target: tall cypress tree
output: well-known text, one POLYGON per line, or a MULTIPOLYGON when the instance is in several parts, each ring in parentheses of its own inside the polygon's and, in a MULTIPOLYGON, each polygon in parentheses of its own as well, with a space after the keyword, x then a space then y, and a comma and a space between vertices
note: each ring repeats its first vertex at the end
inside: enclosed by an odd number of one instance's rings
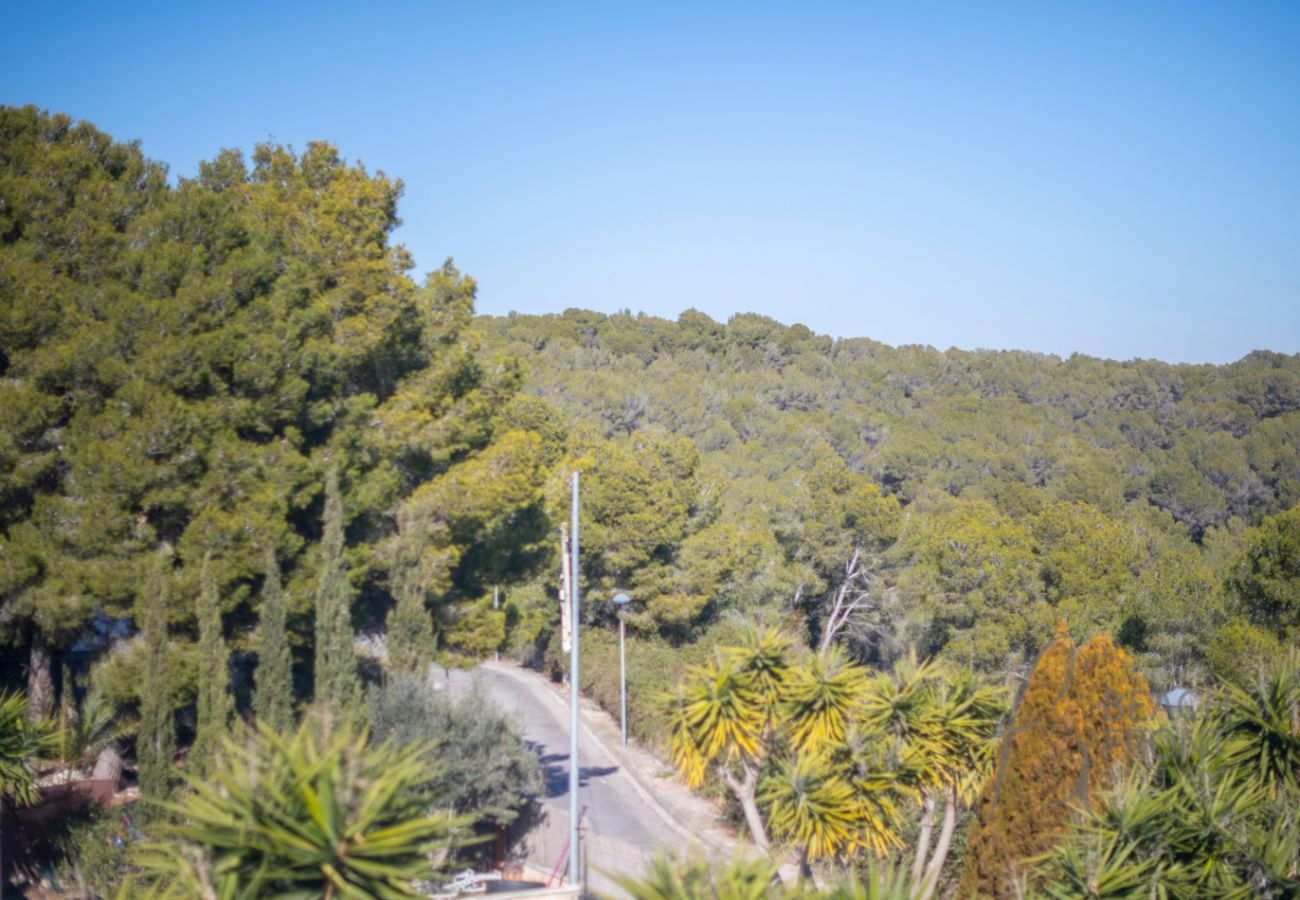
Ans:
POLYGON ((258 660, 255 677, 256 685, 253 703, 253 711, 258 721, 266 725, 279 734, 287 734, 293 724, 292 703, 292 657, 286 630, 286 611, 278 562, 273 548, 267 548, 259 628, 258 660))
POLYGON ((145 665, 141 687, 141 722, 137 745, 137 757, 141 796, 157 799, 168 794, 175 753, 176 739, 172 700, 172 687, 168 665, 167 584, 164 552, 159 551, 149 572, 140 601, 139 617, 144 645, 145 665))
POLYGON ((344 555, 343 513, 338 482, 337 466, 332 466, 327 474, 323 537, 321 544, 321 564, 315 608, 315 699, 338 709, 352 703, 359 694, 354 653, 351 614, 352 589, 347 576, 344 555))
POLYGON ((191 758, 200 766, 207 765, 228 730, 233 707, 233 703, 229 688, 229 652, 224 640, 218 593, 211 567, 210 553, 204 556, 200 579, 200 587, 196 607, 199 641, 197 723, 196 737, 190 753, 191 758))
POLYGON ((401 590, 397 603, 388 615, 386 623, 389 667, 392 672, 420 677, 427 674, 427 668, 432 658, 432 618, 424 605, 422 592, 415 585, 407 585, 401 590))

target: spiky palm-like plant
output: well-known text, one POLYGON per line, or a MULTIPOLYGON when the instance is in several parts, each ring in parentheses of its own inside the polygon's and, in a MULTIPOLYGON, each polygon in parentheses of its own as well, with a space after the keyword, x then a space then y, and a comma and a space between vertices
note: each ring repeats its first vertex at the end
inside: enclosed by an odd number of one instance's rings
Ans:
MULTIPOLYGON (((1080 808, 1070 829, 1059 844, 1037 860, 1044 890, 1055 896, 1292 897, 1300 895, 1300 841, 1296 841, 1298 795, 1283 776, 1270 781, 1270 770, 1260 762, 1275 757, 1241 752, 1241 699, 1228 692, 1215 698, 1212 706, 1192 721, 1165 728, 1156 741, 1156 764, 1151 770, 1097 796, 1089 808, 1080 808)), ((1267 686, 1257 697, 1268 697, 1267 686)))
POLYGON ((897 761, 882 733, 855 721, 850 726, 843 743, 834 748, 829 757, 831 767, 848 780, 853 791, 860 842, 876 857, 883 857, 899 846, 903 821, 900 801, 908 795, 901 787, 897 761))
POLYGON ((862 701, 860 714, 865 726, 880 735, 894 761, 892 768, 899 792, 921 805, 922 815, 910 876, 920 898, 927 898, 934 893, 951 845, 960 806, 971 802, 991 760, 998 723, 1005 708, 1000 693, 981 684, 968 672, 952 672, 932 661, 918 662, 915 651, 897 662, 891 671, 880 673, 872 679, 862 701), (931 841, 940 809, 944 815, 932 854, 931 841))
POLYGON ((681 861, 658 856, 649 865, 645 874, 639 878, 619 878, 619 884, 633 900, 764 900, 780 893, 771 887, 777 867, 768 860, 736 858, 721 866, 699 859, 681 861))
POLYGON ((866 671, 846 658, 838 647, 832 646, 826 653, 813 656, 805 666, 791 667, 783 687, 783 711, 785 724, 795 749, 802 752, 822 753, 824 749, 844 741, 855 707, 860 701, 867 678, 866 671))
POLYGON ((719 665, 709 664, 698 671, 698 677, 691 682, 686 693, 685 714, 693 732, 700 737, 704 753, 711 758, 721 756, 730 759, 755 759, 761 756, 764 721, 757 693, 753 690, 750 680, 730 662, 719 665))
POLYGON ((695 668, 668 702, 671 737, 670 752, 673 760, 693 787, 700 784, 710 766, 714 766, 741 806, 753 838, 760 847, 767 848, 767 833, 755 799, 759 772, 769 720, 761 694, 754 689, 752 675, 742 670, 736 659, 725 657, 722 661, 695 668), (733 765, 740 770, 739 778, 732 770, 733 765))
POLYGON ((784 634, 774 628, 760 629, 754 628, 746 631, 737 645, 724 650, 724 658, 733 663, 738 673, 747 680, 765 714, 774 715, 780 703, 791 668, 792 641, 784 634))
POLYGON ((1176 826, 1170 817, 1177 814, 1176 792, 1158 789, 1146 775, 1137 775, 1098 795, 1090 808, 1082 809, 1070 832, 1058 844, 1032 862, 1042 879, 1042 891, 1050 897, 1126 898, 1196 896, 1195 874, 1179 857, 1174 847, 1176 826))
POLYGON ((1155 859, 1138 855, 1136 846, 1113 835, 1094 836, 1088 841, 1067 840, 1048 853, 1055 877, 1041 888, 1046 896, 1063 900, 1082 898, 1093 900, 1137 900, 1163 895, 1157 892, 1157 863, 1155 859))
POLYGON ((75 770, 92 764, 96 756, 116 735, 116 723, 117 709, 99 690, 91 690, 77 709, 66 702, 61 710, 58 724, 53 736, 53 755, 65 769, 65 778, 70 780, 75 770))
POLYGON ((767 820, 774 836, 798 847, 803 866, 818 860, 839 858, 852 852, 860 843, 859 809, 850 783, 838 775, 826 761, 808 754, 799 754, 790 761, 781 760, 763 780, 759 792, 759 799, 768 812, 767 820))
POLYGON ((44 723, 31 723, 27 718, 27 699, 20 693, 2 693, 0 697, 0 799, 20 806, 33 804, 39 797, 39 789, 30 761, 51 749, 50 728, 44 723))
POLYGON ((869 858, 864 866, 832 885, 829 889, 816 895, 824 900, 911 900, 915 895, 916 885, 902 860, 890 860, 869 858))
POLYGON ((177 819, 167 840, 147 845, 141 858, 142 867, 159 877, 161 894, 168 897, 414 898, 413 882, 436 873, 436 855, 450 846, 452 833, 464 822, 430 811, 429 785, 437 778, 423 746, 372 745, 366 728, 347 715, 333 720, 309 717, 290 738, 281 738, 263 725, 257 738, 247 747, 228 740, 210 779, 190 779, 191 790, 178 802, 166 805, 177 819))
POLYGON ((767 900, 785 897, 796 900, 911 900, 912 882, 905 866, 889 861, 871 860, 862 868, 835 882, 825 891, 809 884, 786 888, 774 883, 777 868, 771 862, 761 859, 735 859, 720 865, 697 859, 685 861, 659 857, 650 862, 646 874, 636 879, 620 879, 620 884, 633 900, 767 900))
MULTIPOLYGON (((28 718, 27 699, 20 693, 0 693, 0 805, 26 806, 36 802, 40 796, 36 774, 31 765, 33 759, 51 750, 53 745, 50 726, 45 722, 30 722, 28 718)), ((0 820, 4 810, 0 809, 0 820)))
POLYGON ((1248 687, 1231 683, 1224 688, 1222 703, 1227 736, 1225 754, 1229 764, 1250 769, 1265 783, 1271 797, 1300 793, 1300 651, 1292 649, 1289 653, 1273 660, 1248 687))

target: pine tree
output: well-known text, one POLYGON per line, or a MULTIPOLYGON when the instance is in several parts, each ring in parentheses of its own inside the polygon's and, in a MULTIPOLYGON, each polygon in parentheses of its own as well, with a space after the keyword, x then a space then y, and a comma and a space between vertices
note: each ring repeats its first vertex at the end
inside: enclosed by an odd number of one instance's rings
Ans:
POLYGON ((168 666, 167 584, 164 553, 159 551, 147 578, 137 619, 141 622, 145 657, 145 666, 141 686, 140 731, 136 746, 141 796, 155 799, 162 798, 169 792, 176 740, 170 674, 168 666))
POLYGON ((1086 802, 1097 792, 1115 785, 1142 751, 1143 726, 1155 709, 1148 685, 1126 652, 1105 635, 1095 636, 1076 651, 1060 622, 1055 640, 1042 654, 1028 682, 997 765, 979 798, 978 821, 968 853, 959 896, 1015 896, 1015 881, 1023 875, 1024 861, 1049 849, 1066 826, 1072 805, 1086 802))
POLYGON ((343 512, 338 483, 337 466, 332 466, 327 474, 324 519, 324 532, 321 544, 321 563, 315 609, 315 700, 336 708, 347 706, 357 698, 359 687, 357 682, 351 616, 352 589, 348 579, 344 557, 343 512))
POLYGON ((258 660, 255 678, 256 685, 252 709, 258 721, 278 734, 286 734, 293 726, 293 713, 292 656, 286 630, 286 610, 279 567, 274 549, 268 548, 266 554, 265 579, 263 584, 259 636, 258 660))
POLYGON ((222 738, 227 734, 233 709, 233 703, 229 688, 229 652, 223 637, 219 598, 209 554, 205 556, 201 572, 196 611, 199 639, 197 723, 196 737, 189 756, 200 766, 206 766, 220 745, 222 738))

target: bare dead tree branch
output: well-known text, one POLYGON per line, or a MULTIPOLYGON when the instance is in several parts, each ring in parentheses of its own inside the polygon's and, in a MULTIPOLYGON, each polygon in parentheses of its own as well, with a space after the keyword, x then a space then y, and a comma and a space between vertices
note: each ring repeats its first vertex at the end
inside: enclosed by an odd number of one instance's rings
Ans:
POLYGON ((827 652, 837 637, 859 612, 869 608, 871 599, 869 584, 876 563, 874 559, 864 566, 862 548, 856 546, 851 557, 845 566, 844 576, 836 590, 829 609, 819 645, 818 652, 823 654, 827 652))

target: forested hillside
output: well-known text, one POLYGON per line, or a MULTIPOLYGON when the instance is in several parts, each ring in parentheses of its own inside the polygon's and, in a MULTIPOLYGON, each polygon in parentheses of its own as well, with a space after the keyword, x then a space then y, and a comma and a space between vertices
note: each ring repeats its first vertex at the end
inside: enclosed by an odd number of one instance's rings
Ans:
MULTIPOLYGON (((138 149, 64 116, 0 106, 0 634, 7 662, 0 707, 6 801, 37 802, 37 764, 68 780, 107 760, 113 784, 132 758, 146 800, 175 796, 179 827, 138 858, 110 848, 105 884, 138 874, 190 896, 212 891, 207 868, 189 862, 222 848, 221 891, 321 893, 335 861, 372 895, 413 896, 411 884, 450 864, 466 823, 509 823, 538 782, 532 750, 476 693, 453 705, 429 684, 430 663, 470 666, 498 651, 564 674, 557 598, 569 474, 581 472, 582 689, 612 709, 618 697, 614 592, 629 592, 631 733, 665 749, 690 783, 723 789, 759 847, 797 850, 803 868, 911 853, 916 898, 955 882, 960 857, 968 891, 1011 896, 1022 874, 1068 886, 1106 839, 1118 866, 1200 896, 1210 870, 1225 893, 1295 884, 1296 700, 1300 689, 1300 358, 1262 352, 1222 367, 887 346, 865 339, 835 340, 749 314, 722 324, 691 310, 674 322, 631 314, 474 317, 475 282, 447 262, 417 284, 408 252, 392 241, 402 183, 344 160, 329 143, 223 152, 175 183, 138 149), (320 831, 309 854, 279 826, 254 837, 245 822, 342 820, 355 811, 308 801, 298 787, 320 777, 322 803, 344 802, 362 781, 410 839, 380 841, 388 862, 376 870, 363 832, 350 844, 320 831), (1188 729, 1163 729, 1151 690, 1192 685, 1207 711, 1188 729), (1101 826, 1141 819, 1160 825, 1123 851, 1101 826), (1095 797, 1103 820, 1086 826, 1064 812, 1066 796, 1095 797), (222 786, 177 790, 179 770, 222 786)), ((84 848, 117 847, 92 827, 84 848)))
POLYGON ((755 315, 739 314, 723 324, 692 310, 673 320, 570 310, 561 315, 479 318, 486 349, 521 358, 528 369, 524 390, 560 413, 543 431, 568 435, 588 456, 589 575, 595 589, 622 586, 642 601, 634 626, 674 642, 688 642, 732 611, 775 621, 797 620, 815 644, 842 621, 843 635, 866 662, 888 663, 910 645, 999 673, 1025 668, 1049 640, 1058 617, 1080 638, 1106 631, 1134 653, 1156 685, 1203 682, 1213 672, 1228 676, 1296 633, 1299 609, 1292 585, 1298 552, 1294 506, 1300 497, 1300 358, 1260 351, 1228 366, 1194 366, 996 351, 890 347, 865 339, 835 340, 755 315))

